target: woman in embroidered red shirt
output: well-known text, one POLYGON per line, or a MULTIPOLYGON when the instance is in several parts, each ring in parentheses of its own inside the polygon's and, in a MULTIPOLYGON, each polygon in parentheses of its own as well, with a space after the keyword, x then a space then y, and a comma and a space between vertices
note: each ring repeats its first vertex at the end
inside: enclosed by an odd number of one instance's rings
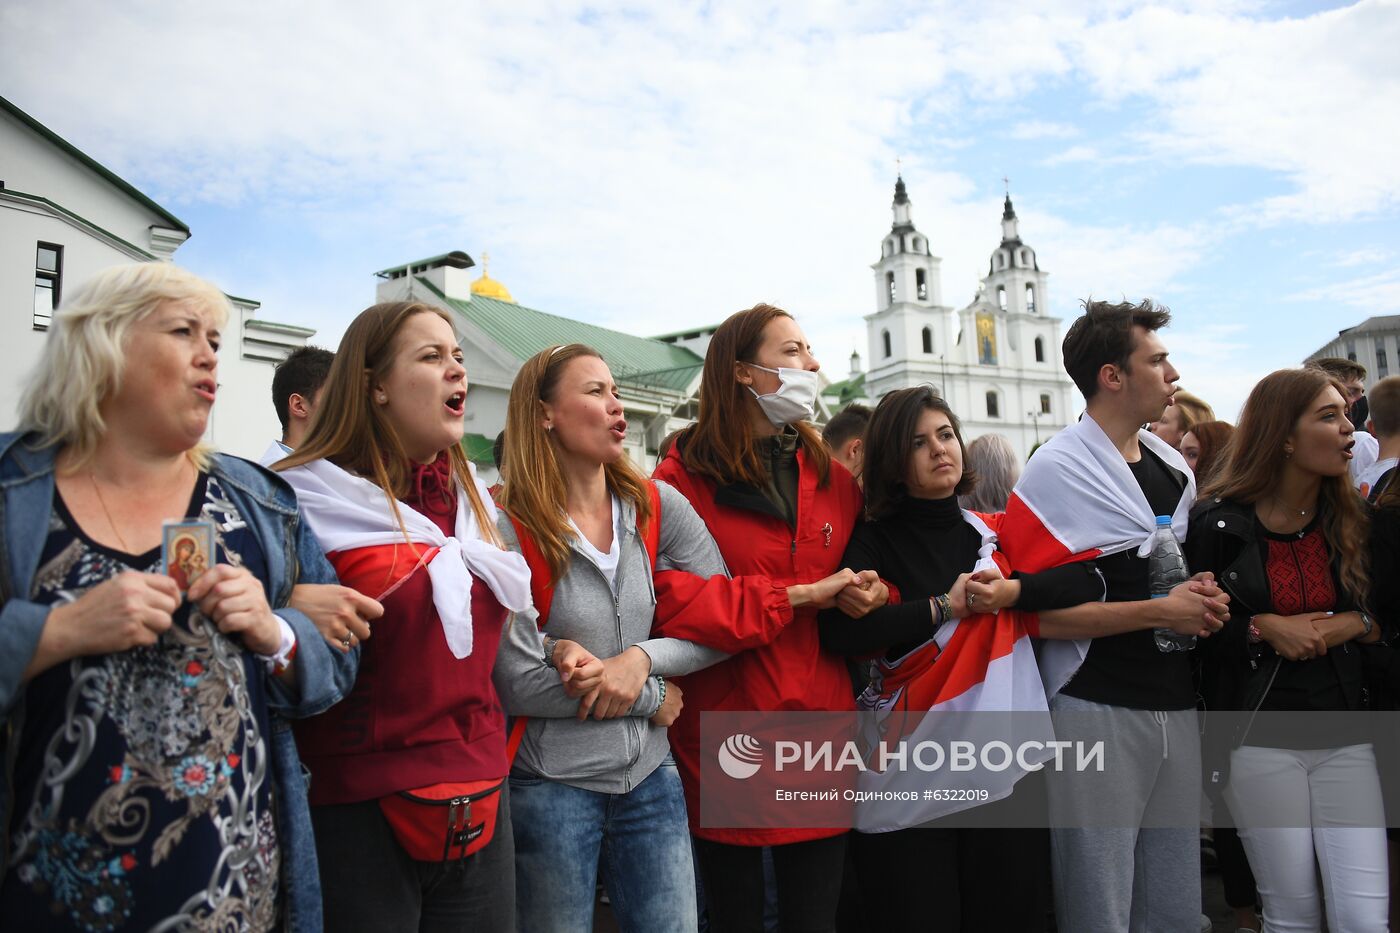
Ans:
MULTIPOLYGON (((323 390, 323 403, 304 443, 277 467, 297 491, 299 502, 343 583, 380 600, 385 611, 362 650, 357 683, 346 700, 297 729, 298 744, 313 775, 310 797, 329 930, 514 929, 514 855, 509 817, 504 717, 490 676, 508 614, 530 608, 529 572, 522 558, 501 548, 496 511, 460 447, 467 382, 458 341, 446 313, 427 305, 403 302, 372 306, 348 327, 323 390)), ((568 642, 554 653, 562 677, 601 682, 602 664, 568 642)))
POLYGON ((1364 709, 1360 642, 1374 642, 1382 633, 1365 609, 1369 594, 1366 514, 1347 477, 1354 429, 1345 416, 1345 396, 1327 375, 1309 370, 1281 370, 1260 381, 1245 403, 1228 457, 1191 516, 1186 555, 1192 571, 1212 571, 1232 598, 1231 622, 1202 647, 1202 692, 1209 710, 1259 710, 1228 737, 1214 761, 1211 723, 1207 723, 1206 769, 1229 775, 1224 793, 1257 880, 1267 930, 1319 930, 1325 900, 1328 929, 1385 930, 1388 916, 1387 856, 1381 793, 1373 748, 1364 724, 1331 717, 1325 730, 1307 728, 1297 713, 1364 709))

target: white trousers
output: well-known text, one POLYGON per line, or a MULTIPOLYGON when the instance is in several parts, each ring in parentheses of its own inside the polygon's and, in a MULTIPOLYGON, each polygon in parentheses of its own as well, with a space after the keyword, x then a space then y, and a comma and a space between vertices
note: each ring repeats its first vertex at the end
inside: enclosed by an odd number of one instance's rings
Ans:
POLYGON ((1373 747, 1368 743, 1337 748, 1300 750, 1244 746, 1232 752, 1230 780, 1224 793, 1252 868, 1263 905, 1263 927, 1266 933, 1318 933, 1325 903, 1328 933, 1384 933, 1388 928, 1389 887, 1384 812, 1373 747))

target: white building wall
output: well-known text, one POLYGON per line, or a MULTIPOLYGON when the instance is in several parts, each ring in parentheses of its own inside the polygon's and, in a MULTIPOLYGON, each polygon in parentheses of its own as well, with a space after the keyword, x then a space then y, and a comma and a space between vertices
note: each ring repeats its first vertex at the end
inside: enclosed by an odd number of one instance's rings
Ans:
POLYGON ((166 227, 169 221, 139 202, 77 158, 64 151, 4 110, 0 110, 0 151, 3 155, 0 177, 5 189, 45 197, 91 222, 145 250, 151 250, 151 227, 166 227))
POLYGON ((47 332, 33 328, 34 277, 37 245, 40 241, 64 246, 61 288, 64 295, 100 269, 138 258, 106 241, 95 238, 43 208, 5 197, 0 191, 0 346, 4 347, 5 364, 0 369, 0 428, 8 431, 16 425, 19 396, 39 357, 47 332))
MULTIPOLYGON (((61 296, 64 300, 102 268, 169 254, 186 238, 183 232, 170 230, 168 220, 96 170, 8 112, 0 108, 0 293, 0 346, 4 347, 5 366, 0 366, 0 430, 16 427, 21 389, 33 373, 48 332, 34 328, 33 305, 36 250, 39 241, 62 246, 61 296), (23 195, 46 199, 50 206, 23 195)), ((217 395, 207 437, 218 449, 255 459, 281 431, 271 400, 271 381, 275 362, 251 356, 280 358, 304 341, 309 331, 293 327, 276 333, 247 327, 260 308, 256 302, 235 299, 220 354, 217 395)))
POLYGON ((1396 359, 1400 350, 1400 324, 1390 325, 1384 321, 1374 325, 1368 321, 1349 332, 1342 334, 1309 356, 1308 360, 1323 357, 1353 358, 1367 369, 1366 385, 1368 390, 1380 378, 1400 374, 1400 362, 1396 359), (1385 351, 1384 368, 1377 352, 1378 344, 1385 351))

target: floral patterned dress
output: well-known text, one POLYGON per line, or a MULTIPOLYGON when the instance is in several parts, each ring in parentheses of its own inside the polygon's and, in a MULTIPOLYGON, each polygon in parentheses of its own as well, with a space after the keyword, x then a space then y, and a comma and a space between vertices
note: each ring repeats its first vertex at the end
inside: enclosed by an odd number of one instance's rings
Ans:
MULTIPOLYGON (((12 864, 0 888, 0 928, 30 930, 269 930, 277 923, 279 863, 263 662, 185 601, 156 645, 110 654, 76 658, 47 670, 28 684, 14 773, 15 804, 9 828, 12 864)), ((124 570, 160 572, 160 548, 141 555, 126 555, 88 540, 57 496, 31 598, 49 606, 69 602, 124 570)), ((248 568, 258 579, 266 579, 264 559, 257 541, 213 477, 199 480, 187 513, 215 523, 217 560, 248 568)))

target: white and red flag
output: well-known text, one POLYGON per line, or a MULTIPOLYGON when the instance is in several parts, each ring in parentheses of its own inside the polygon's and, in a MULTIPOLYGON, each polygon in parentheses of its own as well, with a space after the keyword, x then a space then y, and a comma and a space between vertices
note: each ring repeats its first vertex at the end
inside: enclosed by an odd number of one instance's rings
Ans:
MULTIPOLYGON (((471 592, 473 575, 482 579, 505 608, 516 613, 532 607, 529 570, 522 555, 500 549, 484 539, 464 490, 458 486, 454 534, 447 537, 433 521, 400 501, 397 506, 404 527, 397 523, 382 488, 325 460, 316 460, 280 473, 295 490, 300 507, 343 584, 382 600, 425 564, 432 584, 433 601, 450 650, 458 660, 472 653, 471 592)), ((496 519, 495 504, 472 470, 472 479, 491 519, 496 519)))
MULTIPOLYGON (((1034 573, 1072 562, 1134 550, 1144 558, 1150 549, 1156 517, 1122 453, 1093 418, 1088 415, 1049 439, 1031 458, 1013 492, 999 526, 1000 546, 1013 566, 1022 573, 1034 573)), ((1040 663, 1047 695, 1053 697, 1075 673, 1088 652, 1089 641, 1046 640, 1041 646, 1040 663)), ((1185 540, 1189 512, 1197 496, 1193 473, 1176 450, 1147 430, 1138 431, 1139 443, 1186 477, 1186 485, 1172 515, 1172 530, 1179 542, 1185 540)))
MULTIPOLYGON (((871 768, 861 775, 860 789, 886 795, 905 794, 896 805, 885 802, 879 795, 856 809, 855 823, 864 832, 880 832, 905 828, 1006 797, 1028 770, 1024 765, 1041 763, 1049 754, 1033 752, 999 770, 978 769, 973 775, 946 767, 926 769, 906 758, 895 768, 880 756, 880 748, 938 746, 943 754, 952 754, 954 741, 980 746, 992 741, 1044 743, 1054 738, 1045 694, 1031 639, 1034 617, 1011 609, 992 614, 981 613, 944 623, 933 638, 898 659, 881 659, 872 664, 872 682, 857 700, 857 708, 874 713, 863 724, 863 741, 871 768), (975 787, 976 794, 957 793, 975 787), (990 715, 1016 713, 1015 717, 990 715)), ((999 516, 963 511, 964 520, 982 535, 978 558, 968 572, 992 569, 1007 578, 1012 570, 1004 555, 996 550, 999 516)))
MULTIPOLYGON (((931 773, 907 766, 879 768, 878 744, 937 742, 948 752, 952 741, 970 742, 979 747, 1004 742, 1015 750, 1055 739, 1047 703, 1082 664, 1089 642, 1044 640, 1038 658, 1032 641, 1040 632, 1036 614, 1006 609, 993 615, 979 614, 942 626, 935 637, 899 659, 877 661, 872 667, 873 680, 856 705, 877 713, 863 736, 871 768, 861 775, 860 788, 884 793, 904 791, 917 794, 918 803, 893 806, 877 801, 857 808, 856 826, 865 831, 885 831, 903 828, 1006 797, 1029 768, 1052 757, 1049 750, 1018 755, 1007 768, 978 768, 970 773, 943 768, 931 773), (972 799, 948 792, 972 786, 980 793, 972 799)), ((994 566, 1008 578, 1012 569, 1031 574, 1076 561, 1134 549, 1145 555, 1156 527, 1155 517, 1128 464, 1097 423, 1087 415, 1042 446, 1028 464, 1003 514, 964 513, 965 519, 983 536, 975 571, 994 566)), ((1182 541, 1195 491, 1193 476, 1178 452, 1145 430, 1139 441, 1188 479, 1173 516, 1173 532, 1182 541)))

